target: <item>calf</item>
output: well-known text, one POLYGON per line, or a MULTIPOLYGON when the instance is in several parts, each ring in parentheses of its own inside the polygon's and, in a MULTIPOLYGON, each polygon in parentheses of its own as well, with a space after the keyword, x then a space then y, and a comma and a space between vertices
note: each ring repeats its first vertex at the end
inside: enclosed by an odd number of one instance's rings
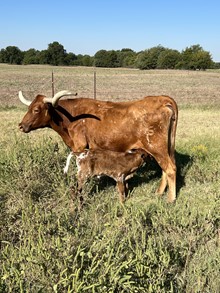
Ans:
MULTIPOLYGON (((97 176, 106 175, 112 178, 116 181, 119 192, 119 198, 121 203, 123 203, 125 199, 127 192, 127 180, 132 177, 134 173, 145 161, 148 155, 143 149, 137 149, 126 152, 118 152, 107 150, 89 150, 81 153, 77 156, 76 161, 78 169, 77 175, 78 179, 78 191, 81 192, 84 184, 89 177, 97 176)), ((74 155, 71 152, 67 159, 66 167, 64 169, 64 173, 67 173, 71 157, 74 155)))

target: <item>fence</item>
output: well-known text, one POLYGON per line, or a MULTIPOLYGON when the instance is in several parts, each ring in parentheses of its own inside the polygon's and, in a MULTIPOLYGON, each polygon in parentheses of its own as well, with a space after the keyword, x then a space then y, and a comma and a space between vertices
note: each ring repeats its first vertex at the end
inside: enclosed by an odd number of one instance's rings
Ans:
POLYGON ((65 89, 78 93, 78 97, 89 97, 99 100, 124 101, 138 99, 148 95, 167 95, 172 97, 176 100, 178 104, 220 104, 220 100, 218 94, 220 90, 219 78, 220 72, 197 72, 166 70, 157 70, 143 71, 132 69, 120 69, 94 68, 70 67, 56 67, 54 68, 46 66, 12 66, 0 65, 0 69, 5 69, 0 71, 0 106, 15 106, 20 105, 18 98, 18 91, 22 90, 24 94, 27 98, 32 99, 38 94, 50 96, 59 91, 65 89))

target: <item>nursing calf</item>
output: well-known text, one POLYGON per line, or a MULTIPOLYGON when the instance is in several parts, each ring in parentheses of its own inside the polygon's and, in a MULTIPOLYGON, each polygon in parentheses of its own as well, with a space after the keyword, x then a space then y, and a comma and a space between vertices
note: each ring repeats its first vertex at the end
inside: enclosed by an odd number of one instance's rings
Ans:
MULTIPOLYGON (((126 152, 118 152, 106 150, 89 150, 81 153, 76 157, 76 161, 78 169, 77 175, 78 183, 78 192, 81 192, 86 181, 90 177, 106 175, 112 178, 116 181, 119 194, 119 199, 121 203, 124 203, 128 188, 127 184, 127 180, 132 177, 134 173, 145 161, 148 155, 143 149, 137 149, 126 152)), ((72 153, 67 157, 67 164, 64 170, 65 174, 67 172, 70 160, 72 153)))
POLYGON ((143 149, 154 158, 162 169, 162 179, 160 185, 157 190, 158 195, 162 195, 168 186, 168 202, 174 202, 176 198, 176 174, 175 151, 175 141, 178 116, 178 108, 176 103, 171 97, 165 96, 148 96, 138 100, 133 100, 129 97, 130 101, 124 102, 117 102, 103 101, 85 98, 74 98, 68 99, 64 96, 73 95, 68 91, 60 91, 51 98, 46 97, 42 95, 37 95, 33 101, 27 100, 20 91, 19 96, 22 103, 28 106, 28 110, 19 125, 20 130, 26 133, 38 129, 47 127, 51 128, 58 133, 69 148, 75 153, 80 153, 85 151, 85 149, 95 150, 102 149, 120 152, 127 152, 132 149, 143 149), (60 100, 63 96, 66 100, 60 100))

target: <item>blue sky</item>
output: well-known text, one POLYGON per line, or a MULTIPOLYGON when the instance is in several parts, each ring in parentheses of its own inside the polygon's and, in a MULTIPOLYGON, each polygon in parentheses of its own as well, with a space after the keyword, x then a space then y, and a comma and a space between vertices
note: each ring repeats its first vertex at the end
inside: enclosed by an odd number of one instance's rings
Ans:
POLYGON ((43 0, 34 1, 32 0, 3 0, 0 4, 1 13, 0 22, 0 49, 10 46, 16 46, 23 50, 27 50, 33 48, 40 50, 47 49, 49 43, 56 41, 63 45, 67 52, 72 52, 76 54, 88 54, 92 56, 100 49, 113 50, 120 50, 123 48, 130 48, 137 52, 143 50, 159 45, 180 51, 192 45, 199 44, 205 50, 210 52, 214 61, 220 61, 220 0, 214 0, 134 0, 135 1, 127 0, 61 0, 43 0))

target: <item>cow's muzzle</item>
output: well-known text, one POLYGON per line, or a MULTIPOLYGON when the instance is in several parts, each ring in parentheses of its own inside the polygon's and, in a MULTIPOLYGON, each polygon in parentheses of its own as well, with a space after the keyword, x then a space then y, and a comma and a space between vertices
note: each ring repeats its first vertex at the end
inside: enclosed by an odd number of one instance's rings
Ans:
POLYGON ((20 131, 25 132, 23 133, 28 133, 30 130, 30 126, 28 125, 22 124, 24 123, 19 123, 19 127, 20 131))

